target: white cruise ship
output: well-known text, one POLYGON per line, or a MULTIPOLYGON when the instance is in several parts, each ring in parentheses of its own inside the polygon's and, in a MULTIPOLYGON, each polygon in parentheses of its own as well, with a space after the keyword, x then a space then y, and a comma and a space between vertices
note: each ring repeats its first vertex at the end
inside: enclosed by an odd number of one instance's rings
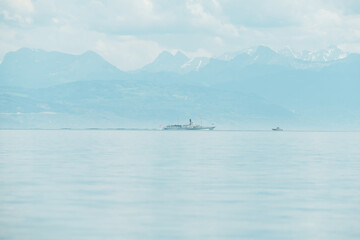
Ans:
POLYGON ((191 119, 189 119, 189 124, 182 124, 184 125, 179 124, 171 125, 167 125, 167 126, 162 129, 164 130, 212 130, 216 127, 215 126, 205 127, 207 126, 196 125, 193 123, 191 119))

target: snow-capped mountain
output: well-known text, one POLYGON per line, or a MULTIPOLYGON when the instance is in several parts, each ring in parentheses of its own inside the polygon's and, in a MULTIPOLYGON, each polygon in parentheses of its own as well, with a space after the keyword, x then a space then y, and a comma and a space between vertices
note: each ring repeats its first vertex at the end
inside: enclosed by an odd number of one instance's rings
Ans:
POLYGON ((154 61, 147 65, 142 68, 141 71, 156 73, 157 72, 168 72, 183 73, 187 73, 192 71, 196 71, 205 66, 209 62, 209 58, 204 57, 192 58, 188 58, 183 52, 179 51, 174 55, 167 51, 162 51, 154 61))
POLYGON ((209 63, 210 59, 211 58, 205 57, 196 57, 198 58, 193 58, 188 61, 181 66, 182 72, 186 73, 188 72, 195 71, 199 71, 199 69, 205 66, 209 63))
POLYGON ((174 55, 171 53, 167 51, 162 51, 155 60, 141 69, 143 71, 156 73, 157 72, 177 72, 181 71, 181 66, 183 65, 190 60, 186 55, 179 51, 174 55))
POLYGON ((293 50, 289 48, 286 48, 279 51, 279 53, 286 56, 291 57, 305 61, 314 62, 328 62, 337 60, 342 59, 348 56, 348 53, 347 53, 335 46, 328 47, 330 48, 314 51, 304 50, 299 52, 293 50))
POLYGON ((329 47, 331 48, 315 51, 297 51, 287 48, 277 51, 265 46, 256 46, 258 47, 249 48, 238 51, 225 53, 217 57, 212 58, 206 57, 189 58, 186 55, 179 51, 174 55, 169 52, 165 51, 159 54, 159 56, 151 63, 142 68, 141 71, 157 73, 155 72, 170 72, 186 74, 186 73, 199 71, 213 61, 220 63, 221 62, 232 62, 241 66, 253 64, 280 65, 289 66, 300 69, 307 68, 317 68, 327 66, 333 61, 342 59, 348 56, 348 54, 335 46, 329 47))

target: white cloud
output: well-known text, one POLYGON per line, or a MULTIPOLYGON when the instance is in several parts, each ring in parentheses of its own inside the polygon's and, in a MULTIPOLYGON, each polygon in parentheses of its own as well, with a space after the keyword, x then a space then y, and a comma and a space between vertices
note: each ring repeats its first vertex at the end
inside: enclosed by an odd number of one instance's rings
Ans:
POLYGON ((34 7, 31 1, 32 0, 3 0, 3 2, 0 2, 0 8, 3 10, 0 10, 0 15, 3 19, 3 20, 21 25, 22 26, 31 24, 33 22, 32 15, 34 11, 34 7))
POLYGON ((203 57, 212 57, 213 55, 213 54, 205 49, 200 48, 195 51, 189 52, 191 51, 186 51, 184 52, 186 56, 190 57, 188 58, 203 57))
POLYGON ((159 52, 164 50, 156 42, 140 40, 135 37, 130 36, 112 37, 108 37, 104 36, 103 38, 99 38, 91 48, 91 49, 100 54, 106 59, 123 70, 134 70, 145 65, 151 61, 157 56, 159 52))
POLYGON ((34 7, 31 0, 2 0, 4 4, 5 5, 6 5, 12 9, 17 12, 28 13, 30 13, 34 11, 34 7))
POLYGON ((220 34, 227 34, 235 36, 238 36, 238 31, 236 27, 229 23, 224 22, 223 16, 220 14, 221 10, 220 4, 216 1, 212 1, 213 7, 217 13, 217 17, 208 11, 205 10, 202 3, 198 1, 193 0, 189 0, 186 2, 186 6, 193 18, 191 20, 192 24, 197 27, 207 29, 215 33, 220 34))
POLYGON ((76 53, 92 50, 96 51, 121 69, 133 69, 141 66, 152 60, 161 50, 180 50, 194 56, 218 55, 224 52, 233 51, 261 44, 277 49, 289 46, 298 50, 323 48, 329 45, 338 45, 351 52, 360 52, 360 2, 352 0, 247 0, 106 0, 75 1, 71 0, 54 1, 48 0, 0 0, 0 59, 6 51, 22 47, 30 47, 76 53))
POLYGON ((0 37, 0 55, 1 59, 8 51, 13 51, 21 47, 37 48, 49 51, 58 51, 75 54, 80 54, 89 50, 95 51, 107 60, 122 70, 134 70, 150 62, 157 56, 160 51, 167 50, 155 42, 147 40, 141 40, 134 36, 123 36, 109 35, 89 30, 80 29, 70 25, 63 25, 56 27, 44 27, 33 29, 23 29, 20 31, 16 31, 4 25, 0 25, 0 30, 3 34, 0 37))

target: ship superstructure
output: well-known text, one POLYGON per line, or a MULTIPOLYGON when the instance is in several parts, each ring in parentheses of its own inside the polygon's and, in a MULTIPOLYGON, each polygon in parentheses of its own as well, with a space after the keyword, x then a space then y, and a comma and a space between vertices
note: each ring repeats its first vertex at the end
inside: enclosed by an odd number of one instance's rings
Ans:
POLYGON ((214 126, 210 126, 210 127, 198 125, 194 124, 190 118, 189 120, 189 124, 182 124, 168 125, 162 129, 165 130, 212 130, 216 127, 214 126))

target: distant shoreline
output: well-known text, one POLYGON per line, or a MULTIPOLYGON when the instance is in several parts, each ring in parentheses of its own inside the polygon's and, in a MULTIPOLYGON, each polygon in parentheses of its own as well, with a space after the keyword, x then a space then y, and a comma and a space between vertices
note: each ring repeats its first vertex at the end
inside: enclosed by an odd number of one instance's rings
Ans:
MULTIPOLYGON (((134 128, 0 128, 0 131, 164 131, 161 129, 156 129, 134 128)), ((216 129, 218 130, 206 131, 202 131, 200 130, 195 132, 215 132, 213 131, 220 132, 278 132, 278 131, 259 129, 216 129)), ((334 132, 360 132, 360 130, 286 130, 279 132, 334 132)), ((178 130, 180 131, 165 131, 168 132, 193 132, 195 131, 178 130)))

